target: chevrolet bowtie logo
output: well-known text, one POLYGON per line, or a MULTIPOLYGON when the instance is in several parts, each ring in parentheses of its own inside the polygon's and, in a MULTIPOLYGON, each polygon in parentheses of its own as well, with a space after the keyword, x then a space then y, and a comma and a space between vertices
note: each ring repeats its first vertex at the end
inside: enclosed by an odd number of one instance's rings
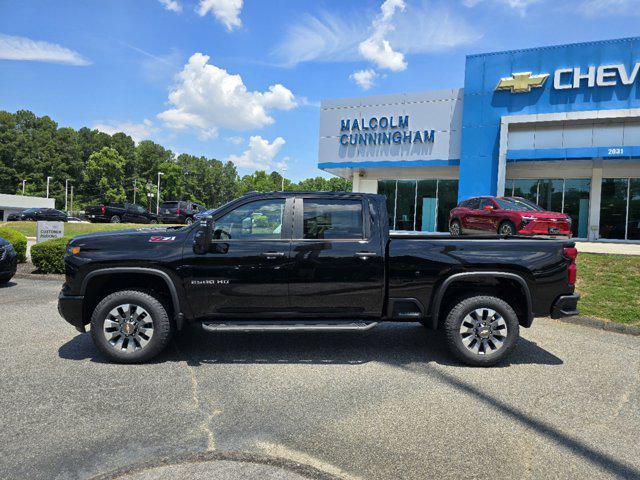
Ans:
POLYGON ((509 90, 513 93, 523 93, 530 92, 532 88, 539 88, 543 86, 549 74, 544 74, 534 75, 530 72, 525 72, 521 73, 515 73, 510 77, 501 78, 495 90, 509 90))

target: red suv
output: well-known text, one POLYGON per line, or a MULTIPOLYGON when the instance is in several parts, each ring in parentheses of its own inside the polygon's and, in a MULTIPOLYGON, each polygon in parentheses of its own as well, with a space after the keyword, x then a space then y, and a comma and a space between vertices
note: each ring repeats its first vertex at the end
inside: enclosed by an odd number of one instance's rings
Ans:
POLYGON ((507 236, 519 234, 526 235, 554 235, 571 236, 571 218, 565 214, 546 211, 539 206, 521 197, 477 197, 463 201, 450 212, 449 229, 452 236, 457 236, 465 234, 495 234, 507 236))

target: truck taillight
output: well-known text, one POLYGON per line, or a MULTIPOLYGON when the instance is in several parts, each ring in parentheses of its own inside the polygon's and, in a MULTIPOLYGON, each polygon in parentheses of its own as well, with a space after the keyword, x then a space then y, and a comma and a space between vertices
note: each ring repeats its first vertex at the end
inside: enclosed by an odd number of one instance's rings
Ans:
POLYGON ((177 211, 177 215, 180 215, 181 213, 181 211, 179 207, 178 207, 177 211))
POLYGON ((571 260, 571 262, 567 270, 568 276, 568 282, 570 285, 574 285, 576 281, 577 277, 577 269, 576 260, 578 252, 575 247, 564 247, 564 255, 571 260))
POLYGON ((106 214, 106 206, 102 205, 104 206, 101 206, 101 214, 104 215, 106 214))

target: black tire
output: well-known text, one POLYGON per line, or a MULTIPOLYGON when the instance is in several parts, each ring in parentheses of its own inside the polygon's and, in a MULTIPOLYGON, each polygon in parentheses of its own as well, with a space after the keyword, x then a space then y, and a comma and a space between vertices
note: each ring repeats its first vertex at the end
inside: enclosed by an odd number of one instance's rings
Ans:
MULTIPOLYGON (((463 298, 453 305, 444 322, 444 328, 447 347, 457 359, 468 365, 486 367, 494 365, 509 355, 517 343, 519 336, 519 324, 517 316, 512 307, 502 299, 496 297, 483 295, 463 298), (506 335, 501 334, 497 327, 490 327, 495 335, 480 341, 478 352, 474 352, 471 347, 475 347, 475 340, 467 340, 469 334, 465 337, 461 330, 465 321, 464 328, 468 328, 470 318, 473 313, 479 310, 485 311, 494 310, 506 325, 506 335), (502 344, 497 347, 499 340, 502 335, 502 344), (465 346, 464 341, 468 341, 470 346, 465 346), (488 352, 481 351, 488 347, 488 352)), ((478 335, 471 333, 476 338, 483 338, 478 335)))
POLYGON ((515 226, 513 222, 506 220, 508 221, 503 221, 498 227, 497 234, 503 236, 507 236, 505 237, 516 235, 516 231, 515 226))
POLYGON ((3 285, 9 282, 13 276, 14 275, 2 275, 4 276, 0 276, 0 285, 3 285))
POLYGON ((154 219, 153 219, 148 223, 153 224, 158 224, 158 221, 154 219))
POLYGON ((134 290, 122 290, 106 296, 94 309, 91 319, 91 333, 93 341, 97 348, 112 361, 120 363, 139 363, 147 361, 159 354, 168 344, 172 336, 174 329, 165 307, 157 298, 146 292, 134 290), (108 341, 103 330, 105 321, 112 310, 123 304, 133 304, 146 310, 151 318, 153 333, 147 343, 138 349, 131 351, 118 348, 108 341))
POLYGON ((113 215, 110 219, 110 223, 121 223, 121 218, 117 215, 113 215))
POLYGON ((185 224, 188 225, 192 225, 194 220, 193 219, 192 217, 187 217, 185 221, 185 224))
POLYGON ((461 230, 461 225, 459 221, 455 219, 450 222, 449 229, 450 234, 452 237, 456 237, 461 236, 462 231, 461 230))

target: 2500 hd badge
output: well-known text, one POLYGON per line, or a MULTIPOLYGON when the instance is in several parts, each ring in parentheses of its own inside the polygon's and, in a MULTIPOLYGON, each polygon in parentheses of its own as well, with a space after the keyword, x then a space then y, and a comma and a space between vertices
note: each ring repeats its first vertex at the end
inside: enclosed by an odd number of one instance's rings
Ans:
POLYGON ((577 252, 573 241, 519 237, 445 237, 438 235, 403 235, 389 232, 385 197, 375 194, 277 192, 248 194, 224 206, 202 222, 161 232, 125 231, 117 233, 82 235, 71 240, 66 258, 66 280, 59 298, 59 311, 66 320, 81 332, 89 325, 96 348, 113 361, 130 363, 147 361, 160 353, 174 336, 188 325, 210 332, 283 330, 366 331, 383 322, 419 322, 430 330, 443 330, 442 338, 454 356, 468 365, 490 366, 506 358, 517 345, 520 327, 531 327, 534 317, 576 315, 579 296, 574 291, 577 252))

